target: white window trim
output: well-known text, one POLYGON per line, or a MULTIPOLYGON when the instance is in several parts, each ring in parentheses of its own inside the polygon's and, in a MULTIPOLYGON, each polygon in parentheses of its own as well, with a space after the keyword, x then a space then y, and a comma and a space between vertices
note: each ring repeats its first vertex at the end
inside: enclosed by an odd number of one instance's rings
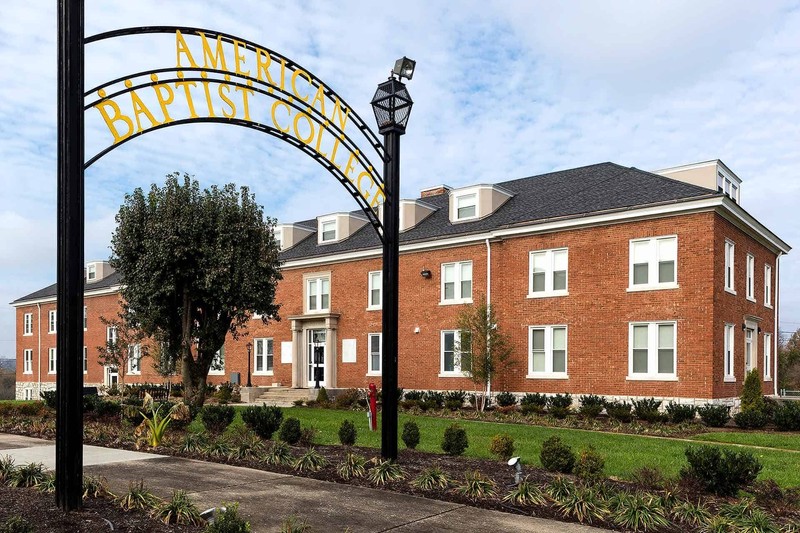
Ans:
POLYGON ((83 306, 83 330, 87 332, 88 326, 88 313, 87 306, 83 306))
POLYGON ((379 341, 379 346, 378 350, 379 358, 379 365, 382 365, 382 333, 369 333, 367 343, 367 371, 366 376, 382 376, 382 366, 380 370, 376 371, 371 368, 372 351, 371 346, 373 337, 378 337, 379 341))
POLYGON ((746 299, 752 302, 756 302, 755 293, 755 257, 751 254, 748 253, 746 257, 746 299))
POLYGON ((33 313, 25 313, 23 316, 23 336, 33 336, 33 324, 32 326, 33 318, 33 313))
MULTIPOLYGON (((479 214, 478 203, 478 192, 470 192, 455 196, 453 200, 454 202, 454 221, 460 222, 477 219, 479 214), (471 216, 459 217, 458 213, 459 211, 459 201, 463 200, 471 198, 475 201, 471 204, 474 208, 474 215, 471 216)), ((469 203, 461 207, 470 207, 469 203)))
POLYGON ((274 376, 275 358, 275 352, 274 354, 275 345, 274 338, 270 337, 265 337, 263 338, 255 338, 253 341, 253 351, 252 355, 253 359, 252 363, 253 365, 253 375, 262 376, 274 376), (257 370, 256 359, 257 355, 257 351, 256 347, 259 342, 261 342, 263 346, 263 370, 257 370), (268 352, 267 348, 270 344, 270 340, 272 347, 273 370, 268 370, 267 359, 268 361, 268 352))
POLYGON ((565 323, 560 325, 541 325, 529 326, 528 331, 528 368, 526 378, 531 379, 569 379, 568 371, 562 372, 552 372, 553 358, 552 339, 553 329, 558 328, 564 328, 565 332, 565 369, 569 368, 568 328, 565 323), (533 355, 532 338, 533 330, 545 329, 545 343, 544 347, 545 353, 545 372, 533 372, 533 355))
POLYGON ((29 401, 33 399, 33 389, 31 388, 24 388, 23 391, 23 398, 25 401, 29 401))
POLYGON ((48 348, 48 374, 56 374, 57 368, 57 348, 48 348))
POLYGON ((677 321, 652 321, 650 322, 629 322, 628 355, 628 373, 627 380, 636 381, 678 381, 677 370, 677 321), (650 371, 651 368, 657 368, 658 356, 658 325, 673 325, 673 366, 674 372, 671 374, 662 374, 650 371), (633 365, 633 336, 634 326, 641 326, 648 325, 648 373, 634 373, 632 369, 633 365))
POLYGON ((57 333, 57 310, 50 310, 48 313, 48 334, 53 334, 57 333))
POLYGON ((474 285, 474 274, 473 263, 470 259, 469 261, 462 261, 445 263, 441 263, 440 301, 439 305, 452 305, 469 303, 473 303, 472 294, 472 289, 474 285), (454 282, 454 299, 445 299, 445 277, 444 272, 446 267, 453 264, 455 273, 454 282), (471 265, 471 271, 473 275, 471 279, 471 288, 469 297, 465 298, 461 295, 462 271, 462 266, 468 263, 471 265))
POLYGON ((537 250, 529 252, 528 298, 542 298, 568 296, 569 284, 569 257, 568 248, 557 248, 555 249, 537 250), (562 290, 553 290, 554 260, 555 252, 565 252, 567 256, 566 283, 566 288, 562 290), (545 272, 545 290, 540 292, 533 292, 533 281, 534 255, 545 253, 547 265, 545 272))
POLYGON ((764 306, 768 308, 772 309, 772 270, 771 265, 765 263, 764 272, 764 306))
POLYGON ((724 382, 736 382, 735 373, 735 334, 736 328, 735 324, 725 322, 723 346, 723 360, 724 382), (730 364, 730 368, 728 368, 728 363, 727 352, 731 351, 730 364))
POLYGON ((764 333, 764 349, 763 353, 764 367, 764 381, 772 381, 771 371, 772 361, 772 335, 769 333, 764 333))
POLYGON ((331 304, 331 294, 332 290, 330 273, 318 273, 314 274, 308 274, 304 276, 304 287, 303 291, 304 303, 304 314, 314 314, 330 312, 331 304), (310 285, 312 281, 317 281, 317 308, 313 309, 309 308, 310 292, 310 285), (329 289, 328 292, 328 307, 324 308, 322 307, 322 280, 327 280, 329 289))
POLYGON ((88 374, 88 350, 87 346, 83 346, 83 358, 82 362, 83 374, 88 374))
POLYGON ((461 352, 457 350, 457 347, 460 343, 460 337, 461 331, 456 329, 457 330, 441 330, 440 335, 440 371, 437 377, 454 377, 461 378, 468 377, 468 373, 461 371, 461 352), (454 333, 454 371, 445 371, 444 366, 444 338, 447 333, 454 333))
POLYGON ((135 344, 128 347, 129 352, 127 364, 128 375, 141 375, 141 344, 135 344), (137 363, 135 371, 134 369, 133 360, 135 359, 137 363), (131 350, 133 351, 133 355, 131 355, 131 350))
POLYGON ((335 243, 338 239, 338 225, 336 219, 330 220, 320 220, 319 225, 319 243, 322 244, 335 243), (329 225, 333 225, 333 238, 325 239, 324 235, 326 230, 324 229, 329 225))
POLYGON ((679 288, 678 279, 678 237, 676 233, 675 235, 665 235, 648 238, 643 238, 631 239, 629 242, 629 285, 626 292, 634 292, 656 290, 666 290, 679 288), (657 241, 668 239, 675 239, 674 281, 661 283, 650 281, 658 278, 658 266, 659 262, 657 241), (648 284, 634 284, 634 243, 649 242, 651 249, 651 254, 648 264, 648 284))
POLYGON ((23 374, 33 374, 32 370, 33 350, 31 349, 23 349, 23 374))
POLYGON ((725 241, 725 258, 724 262, 725 266, 724 277, 724 281, 725 291, 735 295, 737 294, 735 290, 735 243, 727 238, 725 241), (730 273, 730 284, 728 284, 728 273, 730 273))
POLYGON ((226 371, 225 350, 224 344, 215 354, 212 359, 212 363, 209 369, 208 375, 224 376, 226 371), (221 352, 221 358, 220 356, 222 362, 221 369, 217 370, 214 369, 214 361, 216 361, 221 352))
POLYGON ((382 309, 382 270, 370 271, 368 274, 368 300, 366 309, 370 311, 382 309), (375 288, 379 291, 379 302, 376 306, 372 304, 372 293, 375 288), (373 287, 373 279, 377 278, 378 287, 373 287))
POLYGON ((118 340, 118 332, 116 327, 114 326, 107 326, 107 330, 106 341, 108 343, 112 343, 110 342, 116 343, 118 340))
POLYGON ((96 281, 97 279, 97 265, 94 263, 87 265, 87 281, 96 281))

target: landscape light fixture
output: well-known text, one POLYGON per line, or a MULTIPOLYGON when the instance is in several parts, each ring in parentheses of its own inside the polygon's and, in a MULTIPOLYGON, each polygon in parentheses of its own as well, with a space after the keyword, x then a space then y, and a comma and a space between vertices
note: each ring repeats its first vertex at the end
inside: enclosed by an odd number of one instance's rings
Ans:
POLYGON ((389 131, 393 129, 402 135, 406 127, 413 103, 405 85, 401 80, 404 76, 409 80, 413 74, 415 62, 404 57, 397 61, 388 80, 378 85, 377 90, 371 102, 380 133, 385 135, 389 131))
POLYGON ((404 56, 403 58, 397 60, 391 73, 395 75, 400 79, 405 78, 411 80, 413 76, 416 62, 404 56))
POLYGON ((421 272, 421 276, 426 279, 430 279, 432 275, 431 271, 429 269, 425 268, 423 268, 423 269, 421 272))
POLYGON ((508 465, 515 468, 514 478, 515 480, 515 485, 519 485, 521 483, 522 479, 523 472, 520 457, 517 456, 510 459, 509 458, 508 465))

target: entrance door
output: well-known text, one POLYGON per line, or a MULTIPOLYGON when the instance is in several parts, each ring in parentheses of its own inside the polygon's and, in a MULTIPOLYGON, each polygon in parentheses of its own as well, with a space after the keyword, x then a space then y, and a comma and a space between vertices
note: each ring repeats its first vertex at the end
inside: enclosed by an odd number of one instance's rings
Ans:
POLYGON ((110 367, 105 367, 105 383, 106 387, 111 388, 117 388, 119 379, 118 372, 118 368, 109 366, 110 367))
POLYGON ((307 353, 308 367, 308 371, 307 375, 309 387, 316 387, 318 381, 320 387, 326 386, 325 364, 326 350, 326 329, 313 329, 308 331, 307 353))
POLYGON ((745 373, 749 373, 753 367, 753 343, 754 329, 746 328, 745 333, 745 373))

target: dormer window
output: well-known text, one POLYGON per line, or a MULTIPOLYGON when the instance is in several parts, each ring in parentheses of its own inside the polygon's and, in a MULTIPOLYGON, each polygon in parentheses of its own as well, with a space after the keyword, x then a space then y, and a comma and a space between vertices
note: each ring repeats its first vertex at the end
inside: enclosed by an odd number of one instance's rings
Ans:
POLYGON ((336 240, 336 221, 329 221, 321 223, 321 242, 330 242, 336 240))
POLYGON ((477 216, 477 195, 473 193, 474 194, 468 194, 456 197, 456 210, 457 220, 462 220, 474 218, 477 216))
POLYGON ((282 240, 282 230, 280 229, 275 229, 273 233, 276 244, 279 250, 283 249, 282 240))
POLYGON ((717 176, 717 188, 719 192, 722 192, 734 201, 734 202, 739 203, 739 186, 734 179, 727 175, 721 171, 718 171, 717 176))
POLYGON ((89 264, 87 268, 87 279, 88 281, 92 281, 96 280, 97 276, 97 269, 96 264, 89 264))

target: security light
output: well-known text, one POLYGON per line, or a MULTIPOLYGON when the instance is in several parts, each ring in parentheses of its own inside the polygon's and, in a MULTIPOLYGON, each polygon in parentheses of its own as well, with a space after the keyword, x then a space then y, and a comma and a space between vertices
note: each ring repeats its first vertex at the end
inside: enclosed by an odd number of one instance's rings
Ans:
POLYGON ((404 78, 411 80, 413 76, 416 62, 404 56, 403 58, 397 60, 392 71, 392 73, 400 78, 404 78))

